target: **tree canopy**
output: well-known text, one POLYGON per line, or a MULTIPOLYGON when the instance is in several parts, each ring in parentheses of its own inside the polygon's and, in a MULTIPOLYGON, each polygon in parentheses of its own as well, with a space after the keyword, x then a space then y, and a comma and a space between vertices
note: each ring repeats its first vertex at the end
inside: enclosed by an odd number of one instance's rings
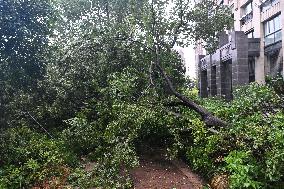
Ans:
MULTIPOLYGON (((64 73, 59 75, 64 75, 71 65, 69 72, 75 69, 80 69, 85 66, 84 71, 94 72, 94 70, 100 70, 95 73, 89 73, 95 79, 100 78, 98 86, 102 87, 108 79, 107 75, 127 71, 129 74, 139 78, 139 82, 133 90, 136 90, 136 99, 139 99, 137 95, 146 92, 143 90, 153 90, 162 97, 165 94, 170 95, 174 94, 177 98, 189 107, 194 109, 202 115, 209 125, 225 125, 222 121, 217 119, 204 109, 180 94, 176 89, 183 85, 184 80, 183 75, 185 70, 180 58, 173 48, 177 45, 187 45, 197 40, 206 42, 208 49, 213 47, 212 43, 217 37, 217 33, 231 26, 231 19, 229 15, 229 9, 225 7, 208 0, 194 6, 191 1, 152 1, 131 0, 127 1, 67 1, 59 1, 59 9, 61 17, 65 24, 64 26, 60 25, 55 31, 53 38, 53 46, 60 50, 55 53, 61 53, 56 58, 61 60, 55 62, 55 70, 59 70, 56 66, 64 67, 64 73), (82 7, 81 10, 73 9, 69 7, 82 7), (92 68, 86 66, 91 64, 92 68)), ((87 74, 78 74, 84 77, 87 74)), ((75 71, 77 74, 81 72, 75 71)))
POLYGON ((43 78, 45 73, 45 68, 46 62, 44 58, 48 45, 48 35, 50 34, 52 22, 53 9, 48 0, 40 1, 29 1, 1 0, 0 3, 0 80, 0 123, 2 127, 10 116, 11 112, 9 107, 12 103, 13 100, 18 100, 20 93, 24 93, 34 91, 38 80, 43 78))

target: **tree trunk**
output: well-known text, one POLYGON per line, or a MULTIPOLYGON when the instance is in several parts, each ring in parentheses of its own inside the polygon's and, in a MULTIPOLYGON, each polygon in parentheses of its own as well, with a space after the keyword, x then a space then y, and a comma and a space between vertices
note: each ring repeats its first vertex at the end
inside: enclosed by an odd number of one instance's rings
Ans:
POLYGON ((159 53, 156 53, 156 59, 155 64, 165 80, 169 88, 173 95, 179 99, 182 103, 180 104, 183 105, 191 109, 192 109, 201 115, 202 119, 205 123, 208 126, 212 126, 225 127, 229 125, 226 122, 215 116, 207 110, 185 96, 176 91, 173 85, 173 84, 166 73, 160 65, 159 53))

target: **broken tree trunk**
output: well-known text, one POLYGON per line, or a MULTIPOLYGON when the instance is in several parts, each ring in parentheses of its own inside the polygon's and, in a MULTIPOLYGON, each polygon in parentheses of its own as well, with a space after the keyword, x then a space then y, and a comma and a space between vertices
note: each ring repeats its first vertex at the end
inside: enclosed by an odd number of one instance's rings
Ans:
POLYGON ((159 53, 156 53, 156 59, 155 64, 165 80, 169 88, 173 95, 177 98, 182 102, 181 104, 187 107, 192 109, 201 115, 202 119, 205 123, 208 126, 210 126, 225 127, 229 125, 226 122, 215 116, 207 110, 185 96, 176 91, 173 85, 173 84, 166 73, 163 69, 160 64, 159 53))

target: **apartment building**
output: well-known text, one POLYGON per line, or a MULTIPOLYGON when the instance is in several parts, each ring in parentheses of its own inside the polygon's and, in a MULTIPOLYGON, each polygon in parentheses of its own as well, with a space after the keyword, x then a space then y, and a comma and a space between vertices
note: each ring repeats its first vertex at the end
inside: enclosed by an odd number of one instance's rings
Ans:
POLYGON ((283 63, 283 57, 284 45, 282 42, 282 29, 284 25, 284 16, 280 13, 284 11, 284 0, 218 0, 218 3, 227 5, 231 8, 234 21, 234 26, 232 30, 220 34, 219 41, 219 47, 214 54, 207 54, 198 44, 195 51, 196 57, 196 64, 198 68, 198 73, 200 93, 201 97, 216 96, 223 96, 228 99, 232 99, 232 89, 238 86, 247 84, 251 82, 265 83, 265 76, 275 76, 283 73, 284 68, 283 63))

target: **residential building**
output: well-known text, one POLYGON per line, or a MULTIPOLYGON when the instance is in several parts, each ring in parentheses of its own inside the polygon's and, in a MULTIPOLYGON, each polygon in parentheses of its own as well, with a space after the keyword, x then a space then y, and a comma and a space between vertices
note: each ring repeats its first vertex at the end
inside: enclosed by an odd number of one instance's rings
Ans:
POLYGON ((245 85, 251 82, 265 83, 265 76, 275 76, 279 74, 283 74, 283 57, 284 45, 282 42, 282 29, 284 25, 284 16, 280 13, 284 13, 284 0, 218 0, 218 2, 227 5, 231 8, 234 19, 234 26, 232 30, 220 34, 219 41, 219 47, 215 53, 206 55, 198 44, 196 50, 196 60, 198 67, 198 73, 200 93, 201 97, 216 96, 223 96, 228 99, 232 99, 232 91, 234 87, 245 85))

